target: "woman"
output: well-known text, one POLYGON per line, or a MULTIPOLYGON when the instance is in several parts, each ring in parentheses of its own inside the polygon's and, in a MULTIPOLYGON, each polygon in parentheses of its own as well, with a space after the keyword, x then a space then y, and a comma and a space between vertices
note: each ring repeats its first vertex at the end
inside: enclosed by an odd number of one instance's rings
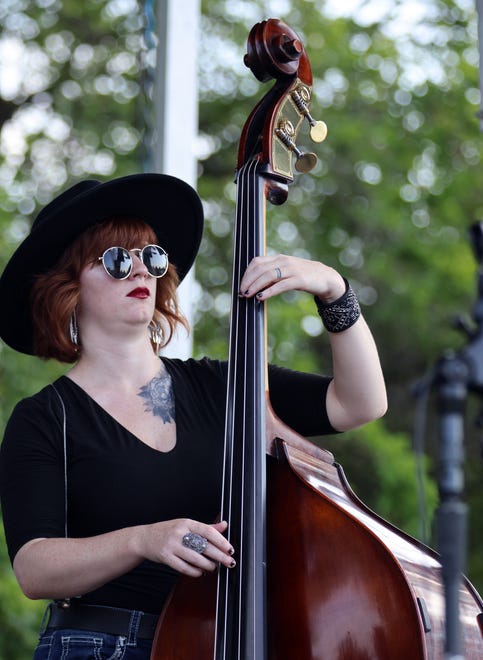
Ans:
MULTIPOLYGON (((236 551, 225 537, 226 522, 213 523, 219 512, 227 365, 218 361, 159 359, 158 348, 168 342, 177 324, 185 322, 176 303, 176 287, 193 263, 201 238, 203 218, 199 197, 187 184, 166 175, 147 174, 124 177, 105 183, 85 181, 64 192, 38 215, 30 233, 10 260, 0 280, 0 336, 17 351, 74 364, 65 376, 17 405, 9 421, 0 453, 1 498, 9 553, 18 582, 27 597, 51 599, 35 658, 90 657, 102 648, 103 657, 148 658, 158 614, 179 574, 196 577, 220 564, 232 569, 236 563, 236 551)), ((282 255, 255 258, 240 281, 240 295, 264 300, 294 288, 313 294, 329 332, 334 368, 334 378, 296 373, 271 366, 269 375, 271 398, 276 414, 300 433, 310 435, 347 430, 384 414, 386 406, 385 389, 376 349, 351 289, 338 273, 324 264, 282 255)))

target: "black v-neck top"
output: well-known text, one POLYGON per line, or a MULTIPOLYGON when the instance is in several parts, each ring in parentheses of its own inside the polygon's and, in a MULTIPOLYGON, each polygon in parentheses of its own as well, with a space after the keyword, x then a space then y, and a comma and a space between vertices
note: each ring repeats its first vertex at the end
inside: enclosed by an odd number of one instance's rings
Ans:
MULTIPOLYGON (((220 506, 226 387, 226 363, 207 359, 186 361, 162 358, 173 383, 177 432, 176 445, 170 452, 161 452, 148 446, 115 420, 81 388, 65 375, 53 383, 66 409, 68 497, 67 535, 71 537, 88 537, 131 526, 178 518, 189 518, 211 523, 217 518, 220 506)), ((8 550, 12 562, 19 548, 31 539, 42 537, 64 537, 66 533, 62 404, 52 386, 47 386, 35 395, 23 400, 16 406, 7 425, 0 453, 0 493, 8 550)), ((291 427, 306 436, 334 433, 327 417, 325 406, 326 389, 331 378, 305 374, 271 366, 269 370, 270 398, 276 414, 291 427)), ((177 573, 165 565, 144 561, 130 572, 83 596, 82 602, 159 613, 177 577, 177 573)))

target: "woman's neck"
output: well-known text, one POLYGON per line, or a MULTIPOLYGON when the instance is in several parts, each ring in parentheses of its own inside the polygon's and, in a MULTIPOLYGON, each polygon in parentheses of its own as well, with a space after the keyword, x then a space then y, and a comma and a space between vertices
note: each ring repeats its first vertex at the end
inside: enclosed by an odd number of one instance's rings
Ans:
POLYGON ((138 386, 144 384, 159 374, 162 365, 152 348, 149 338, 146 336, 136 341, 118 341, 111 339, 104 344, 100 343, 82 349, 81 357, 74 367, 69 371, 68 376, 81 385, 90 385, 96 387, 111 386, 114 382, 118 388, 138 386))

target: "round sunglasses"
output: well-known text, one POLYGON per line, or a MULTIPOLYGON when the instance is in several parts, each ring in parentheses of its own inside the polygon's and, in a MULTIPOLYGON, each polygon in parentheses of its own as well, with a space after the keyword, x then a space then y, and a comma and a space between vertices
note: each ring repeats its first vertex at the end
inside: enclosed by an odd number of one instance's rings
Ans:
POLYGON ((155 278, 163 277, 167 272, 169 263, 168 256, 163 248, 153 243, 142 248, 128 250, 124 248, 116 246, 106 249, 101 257, 98 258, 102 263, 106 273, 115 279, 120 280, 128 278, 132 271, 133 267, 133 259, 130 253, 135 252, 146 268, 149 275, 155 278))

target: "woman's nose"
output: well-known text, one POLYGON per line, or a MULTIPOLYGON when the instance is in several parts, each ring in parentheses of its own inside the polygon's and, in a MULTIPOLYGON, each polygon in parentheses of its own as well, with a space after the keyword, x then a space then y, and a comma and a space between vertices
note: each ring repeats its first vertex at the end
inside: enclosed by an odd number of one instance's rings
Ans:
POLYGON ((142 276, 147 277, 149 274, 147 269, 145 265, 138 254, 131 252, 133 262, 133 266, 131 276, 142 276))

